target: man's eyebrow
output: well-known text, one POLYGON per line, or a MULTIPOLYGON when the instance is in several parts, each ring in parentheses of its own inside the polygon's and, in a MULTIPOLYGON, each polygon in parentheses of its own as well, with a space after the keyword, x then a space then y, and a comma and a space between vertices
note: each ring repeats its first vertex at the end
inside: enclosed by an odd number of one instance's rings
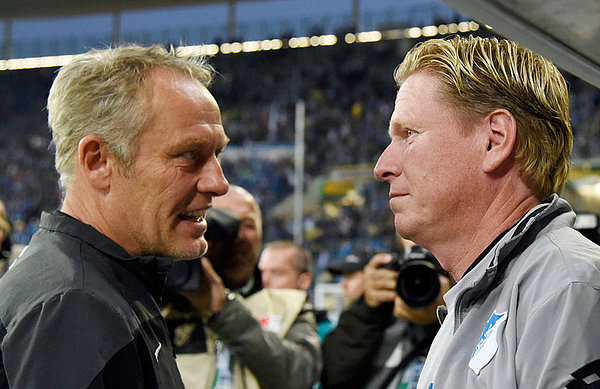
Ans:
POLYGON ((388 135, 391 137, 393 134, 393 132, 398 131, 404 128, 404 126, 396 120, 390 119, 390 120, 388 128, 388 135))
MULTIPOLYGON (((212 142, 212 139, 208 138, 203 138, 191 137, 181 141, 181 142, 174 146, 174 148, 178 149, 195 148, 199 148, 203 146, 212 142)), ((220 140, 216 147, 222 149, 230 142, 230 138, 225 135, 222 137, 220 137, 220 140)))
POLYGON ((190 138, 191 139, 186 139, 176 145, 173 146, 173 149, 195 149, 199 148, 208 143, 208 139, 204 139, 190 138))

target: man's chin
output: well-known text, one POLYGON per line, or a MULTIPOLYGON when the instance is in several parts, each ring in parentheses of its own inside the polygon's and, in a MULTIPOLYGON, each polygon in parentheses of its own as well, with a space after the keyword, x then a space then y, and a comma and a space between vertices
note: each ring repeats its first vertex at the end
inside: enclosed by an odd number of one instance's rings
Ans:
POLYGON ((176 260, 190 260, 199 258, 205 255, 207 251, 208 245, 205 239, 201 238, 192 245, 185 249, 181 247, 175 249, 171 256, 176 260))

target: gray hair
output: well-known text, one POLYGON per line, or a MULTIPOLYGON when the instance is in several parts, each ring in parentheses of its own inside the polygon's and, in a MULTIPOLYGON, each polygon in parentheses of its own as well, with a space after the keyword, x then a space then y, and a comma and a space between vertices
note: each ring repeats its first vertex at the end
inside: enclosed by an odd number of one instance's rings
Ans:
POLYGON ((137 142, 140 131, 151 122, 153 116, 151 110, 146 82, 151 69, 162 68, 188 75, 193 79, 208 87, 212 81, 214 70, 201 55, 179 56, 173 47, 167 49, 161 46, 142 47, 135 45, 125 45, 112 48, 92 50, 78 57, 60 69, 50 90, 47 107, 48 111, 48 121, 56 149, 55 156, 55 167, 60 176, 60 184, 63 190, 67 190, 72 183, 77 155, 78 145, 81 139, 88 135, 97 135, 104 140, 123 173, 129 176, 137 150, 137 142))

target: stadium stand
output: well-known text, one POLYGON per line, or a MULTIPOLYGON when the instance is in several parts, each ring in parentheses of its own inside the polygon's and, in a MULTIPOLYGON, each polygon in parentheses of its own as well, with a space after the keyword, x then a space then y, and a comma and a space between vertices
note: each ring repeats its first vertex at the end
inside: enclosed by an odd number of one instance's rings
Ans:
MULTIPOLYGON (((375 251, 398 249, 391 216, 387 204, 387 186, 376 181, 368 171, 388 142, 387 129, 396 90, 391 73, 414 40, 396 40, 351 45, 341 44, 333 46, 216 56, 211 60, 219 72, 212 89, 223 110, 224 126, 234 149, 260 145, 262 152, 251 155, 223 152, 223 168, 230 182, 243 186, 255 193, 265 212, 265 241, 292 238, 292 222, 290 214, 282 211, 280 205, 293 191, 293 153, 269 153, 279 146, 292 144, 294 140, 294 106, 299 99, 306 103, 306 142, 305 165, 306 191, 314 187, 317 194, 305 208, 304 233, 306 246, 317 260, 317 270, 324 268, 329 261, 341 258, 359 246, 375 251), (336 170, 348 169, 351 180, 334 180, 336 170)), ((0 88, 5 91, 0 100, 0 196, 6 204, 9 217, 14 227, 13 242, 25 244, 36 228, 40 211, 55 208, 60 202, 60 194, 54 169, 50 137, 46 122, 45 101, 55 68, 0 72, 0 88)), ((600 154, 600 90, 567 74, 571 96, 571 113, 575 136, 574 158, 591 158, 600 154)))

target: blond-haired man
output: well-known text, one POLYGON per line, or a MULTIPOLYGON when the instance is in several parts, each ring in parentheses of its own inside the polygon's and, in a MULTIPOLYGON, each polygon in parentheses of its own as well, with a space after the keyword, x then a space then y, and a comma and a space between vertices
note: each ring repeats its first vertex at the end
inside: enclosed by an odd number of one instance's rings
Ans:
POLYGON ((26 249, 0 281, 0 333, 1 341, 0 388, 183 388, 164 320, 157 305, 172 259, 196 258, 206 251, 204 216, 214 197, 227 193, 228 186, 217 157, 228 141, 222 126, 219 107, 207 88, 212 78, 212 69, 201 58, 183 58, 161 47, 125 46, 88 52, 62 68, 55 79, 48 98, 49 121, 56 150, 56 167, 65 196, 61 210, 42 214, 40 228, 26 249))
POLYGON ((572 388, 598 386, 600 337, 598 333, 600 289, 600 248, 573 229, 575 215, 568 203, 558 196, 567 178, 572 141, 567 86, 559 71, 549 61, 511 41, 469 37, 427 41, 412 48, 394 73, 399 88, 389 128, 391 141, 376 164, 375 175, 390 184, 389 203, 395 217, 395 227, 399 234, 430 250, 457 283, 445 296, 447 313, 440 312, 443 323, 430 350, 418 385, 419 389, 468 388, 572 388))

